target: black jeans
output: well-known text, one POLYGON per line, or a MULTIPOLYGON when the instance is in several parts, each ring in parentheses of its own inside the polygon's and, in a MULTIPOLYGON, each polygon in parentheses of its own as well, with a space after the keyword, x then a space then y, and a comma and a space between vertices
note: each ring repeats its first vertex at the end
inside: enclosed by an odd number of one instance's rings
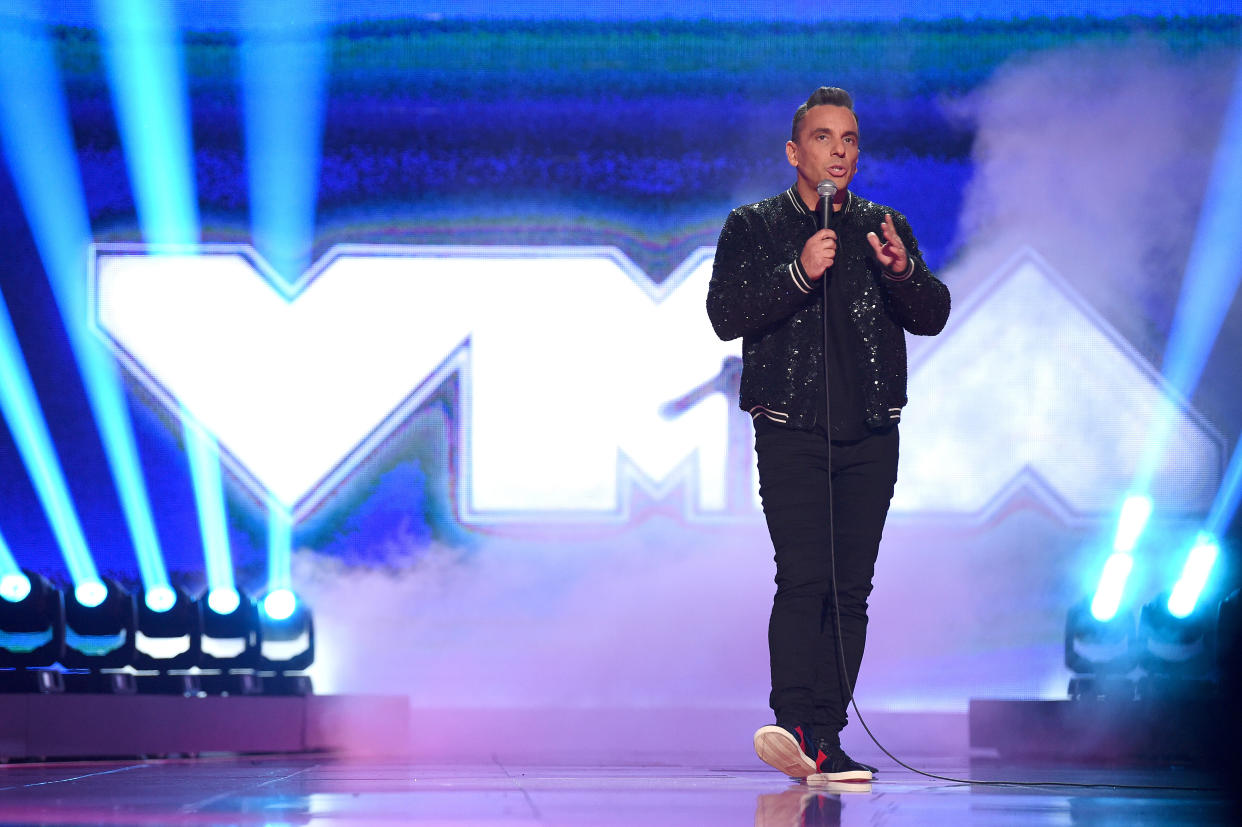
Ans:
POLYGON ((865 646, 868 600, 880 541, 896 479, 899 441, 897 426, 853 442, 831 442, 822 428, 806 431, 776 425, 760 417, 755 422, 761 501, 775 553, 777 587, 769 627, 772 686, 770 703, 779 725, 813 725, 817 736, 833 737, 847 724, 846 704, 854 689, 865 646), (833 599, 833 548, 846 677, 842 676, 833 599), (832 484, 832 534, 830 547, 829 472, 832 484))

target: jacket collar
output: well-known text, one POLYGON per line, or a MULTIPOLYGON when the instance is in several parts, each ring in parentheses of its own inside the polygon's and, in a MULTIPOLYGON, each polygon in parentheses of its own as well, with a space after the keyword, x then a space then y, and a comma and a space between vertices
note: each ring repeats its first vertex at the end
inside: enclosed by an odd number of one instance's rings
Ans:
MULTIPOLYGON (((811 215, 812 211, 808 208, 799 195, 795 184, 788 189, 785 194, 794 207, 797 212, 804 215, 811 215)), ((844 216, 849 213, 853 199, 852 191, 846 190, 846 199, 838 216, 844 216)))

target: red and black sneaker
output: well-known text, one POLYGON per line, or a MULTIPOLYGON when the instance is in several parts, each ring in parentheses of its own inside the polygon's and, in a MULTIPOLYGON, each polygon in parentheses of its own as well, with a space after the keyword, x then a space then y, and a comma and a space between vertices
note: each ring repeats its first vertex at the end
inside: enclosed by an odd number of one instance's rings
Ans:
POLYGON ((812 737, 804 726, 796 726, 792 728, 776 725, 768 725, 757 730, 754 736, 754 745, 758 757, 767 764, 794 778, 805 778, 819 771, 816 761, 811 758, 808 751, 812 744, 812 737))
POLYGON ((844 751, 838 743, 821 738, 815 741, 816 757, 815 761, 816 771, 806 778, 808 783, 842 782, 871 782, 874 771, 868 766, 853 760, 844 751))

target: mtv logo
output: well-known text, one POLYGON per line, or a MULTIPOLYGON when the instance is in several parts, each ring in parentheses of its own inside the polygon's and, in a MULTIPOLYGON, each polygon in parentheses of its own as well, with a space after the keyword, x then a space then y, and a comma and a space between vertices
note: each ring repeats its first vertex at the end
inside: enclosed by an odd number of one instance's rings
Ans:
MULTIPOLYGON (((325 500, 451 374, 461 382, 459 512, 467 523, 625 521, 635 489, 657 498, 680 495, 683 514, 697 520, 753 515, 756 506, 747 416, 735 408, 739 342, 719 343, 708 324, 703 306, 714 250, 698 249, 659 286, 611 247, 430 247, 351 245, 336 247, 295 284, 286 285, 245 245, 207 245, 176 249, 99 244, 93 249, 91 292, 97 329, 125 365, 172 411, 186 412, 217 439, 230 470, 260 498, 272 497, 299 519, 325 500)), ((1172 397, 1161 377, 1035 254, 1026 250, 958 305, 945 331, 913 362, 895 512, 984 519, 1019 489, 1030 490, 1069 519, 1111 512, 1133 478, 1156 411, 1172 397)), ((1156 495, 1165 508, 1204 509, 1216 491, 1223 455, 1222 439, 1188 405, 1174 398, 1172 436, 1156 495)))
POLYGON ((623 520, 634 486, 660 497, 680 486, 688 514, 725 513, 728 422, 737 400, 713 393, 672 417, 661 415, 662 405, 719 372, 723 359, 738 354, 739 343, 720 343, 712 333, 703 308, 712 250, 698 250, 658 286, 617 249, 608 247, 336 247, 296 283, 288 286, 246 245, 210 245, 172 249, 132 245, 95 245, 91 262, 96 327, 125 365, 173 411, 186 411, 218 441, 227 466, 260 497, 270 496, 300 518, 321 502, 448 377, 456 372, 462 384, 460 512, 470 522, 537 520, 560 516, 580 520, 623 520))

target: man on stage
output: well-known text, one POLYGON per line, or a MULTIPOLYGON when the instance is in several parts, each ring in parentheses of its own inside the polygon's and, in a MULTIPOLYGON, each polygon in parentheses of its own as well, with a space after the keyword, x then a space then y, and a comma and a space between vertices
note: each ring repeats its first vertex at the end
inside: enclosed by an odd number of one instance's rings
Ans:
POLYGON ((857 196, 848 189, 859 161, 859 127, 848 92, 822 86, 796 111, 785 155, 796 171, 795 185, 777 196, 732 210, 720 235, 707 301, 708 315, 720 339, 744 338, 740 406, 752 415, 763 509, 775 552, 776 588, 769 627, 772 707, 777 723, 755 732, 755 748, 761 760, 793 777, 843 781, 868 781, 875 769, 854 761, 842 750, 839 739, 863 655, 872 577, 898 466, 898 419, 907 400, 905 332, 933 336, 946 325, 950 305, 949 291, 924 264, 911 230, 901 214, 857 196))

